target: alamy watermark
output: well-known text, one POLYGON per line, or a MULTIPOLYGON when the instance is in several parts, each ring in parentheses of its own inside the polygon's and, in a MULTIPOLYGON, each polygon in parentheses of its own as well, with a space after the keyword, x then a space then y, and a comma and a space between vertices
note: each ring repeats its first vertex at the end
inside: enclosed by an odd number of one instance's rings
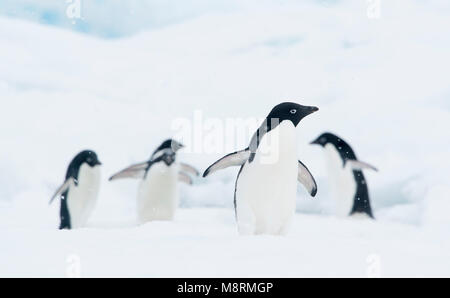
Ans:
MULTIPOLYGON (((250 147, 253 153, 258 147, 260 162, 266 164, 271 164, 278 161, 280 145, 279 130, 272 131, 269 133, 264 132, 265 125, 261 125, 265 119, 253 118, 205 118, 202 111, 195 110, 192 118, 177 118, 172 121, 171 129, 176 134, 172 137, 186 146, 184 152, 188 153, 203 154, 226 154, 250 147), (259 133, 255 136, 256 130, 259 133)), ((269 127, 277 127, 279 124, 279 119, 271 119, 269 127)))
POLYGON ((66 277, 71 278, 80 278, 81 276, 81 259, 79 255, 75 254, 72 254, 67 257, 66 262, 66 277))
POLYGON ((366 0, 367 2, 367 17, 370 19, 380 19, 381 17, 381 0, 366 0))
POLYGON ((370 278, 380 278, 382 273, 381 262, 381 256, 378 254, 370 254, 366 259, 367 265, 366 275, 370 278))
POLYGON ((71 18, 73 25, 76 21, 76 19, 81 19, 82 17, 82 5, 81 0, 66 0, 67 5, 68 3, 66 10, 66 15, 70 20, 71 18))

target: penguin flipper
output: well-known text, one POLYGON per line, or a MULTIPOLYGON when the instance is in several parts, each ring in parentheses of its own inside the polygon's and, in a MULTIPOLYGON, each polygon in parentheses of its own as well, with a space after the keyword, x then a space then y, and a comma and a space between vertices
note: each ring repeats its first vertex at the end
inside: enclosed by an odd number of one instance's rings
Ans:
POLYGON ((233 166, 242 166, 249 158, 251 153, 248 147, 247 149, 229 154, 220 159, 214 163, 204 172, 203 177, 205 177, 219 170, 227 168, 233 166))
POLYGON ((53 202, 55 198, 60 197, 64 192, 68 190, 69 187, 77 184, 74 178, 73 177, 69 177, 71 178, 66 179, 64 183, 59 187, 51 198, 49 202, 49 206, 53 202))
POLYGON ((181 171, 191 174, 195 176, 199 176, 200 174, 198 170, 192 166, 184 163, 180 163, 181 171))
POLYGON ((313 176, 307 167, 299 160, 298 163, 298 180, 306 189, 310 194, 314 198, 317 193, 317 185, 315 180, 313 176))
POLYGON ((179 172, 178 175, 178 181, 183 182, 189 185, 192 185, 193 183, 193 181, 191 177, 185 173, 181 172, 179 172))
POLYGON ((354 170, 363 170, 368 169, 378 172, 378 169, 368 163, 362 161, 354 160, 347 160, 346 163, 347 164, 354 170))
POLYGON ((145 177, 145 174, 151 164, 148 162, 144 162, 142 163, 136 164, 128 167, 121 171, 115 174, 109 178, 109 181, 120 179, 128 178, 132 178, 141 179, 145 177))

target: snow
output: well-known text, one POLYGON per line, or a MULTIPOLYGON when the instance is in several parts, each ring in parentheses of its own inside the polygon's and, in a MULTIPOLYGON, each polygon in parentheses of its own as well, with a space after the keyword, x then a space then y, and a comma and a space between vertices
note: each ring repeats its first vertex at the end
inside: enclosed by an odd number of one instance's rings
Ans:
POLYGON ((208 10, 177 21, 148 27, 153 29, 119 39, 102 39, 76 32, 0 16, 0 169, 0 276, 66 276, 70 255, 79 256, 83 276, 367 276, 376 262, 380 276, 450 276, 450 193, 448 152, 450 136, 450 86, 448 82, 450 63, 449 5, 445 2, 399 1, 382 1, 381 19, 368 19, 364 1, 320 1, 286 2, 282 5, 266 3, 253 10, 248 6, 214 11, 208 10), (238 237, 232 205, 236 169, 229 169, 205 179, 196 178, 194 187, 181 187, 182 206, 174 222, 135 226, 136 181, 107 182, 108 176, 131 163, 145 160, 161 141, 180 132, 173 129, 178 121, 194 122, 195 115, 203 116, 199 127, 192 126, 194 136, 184 134, 182 139, 188 146, 180 158, 202 170, 216 159, 233 150, 241 149, 247 138, 232 133, 250 129, 242 123, 225 132, 223 119, 261 119, 275 104, 287 100, 318 106, 320 111, 304 120, 298 128, 299 156, 315 176, 319 186, 318 198, 310 199, 299 185, 297 214, 291 232, 285 237, 238 237), (360 158, 380 169, 379 173, 366 172, 376 221, 334 218, 322 151, 307 144, 324 131, 333 131, 349 141, 360 158), (104 166, 99 202, 88 228, 75 231, 56 231, 58 204, 48 207, 48 200, 64 177, 67 165, 76 153, 87 148, 95 150, 104 166), (225 144, 214 144, 214 136, 225 144))
POLYGON ((369 276, 372 263, 371 257, 380 262, 377 271, 381 276, 448 276, 449 258, 441 258, 448 254, 449 242, 447 237, 438 245, 428 231, 401 224, 353 220, 342 220, 314 215, 296 215, 293 231, 286 237, 265 236, 253 237, 236 237, 233 212, 226 209, 181 209, 175 222, 156 222, 137 227, 128 222, 117 222, 117 226, 107 226, 93 221, 92 227, 80 230, 66 231, 28 227, 2 231, 2 253, 8 257, 2 258, 1 276, 65 276, 72 265, 71 257, 76 256, 79 261, 80 275, 84 277, 174 277, 197 276, 220 277, 290 277, 313 276, 319 277, 342 276, 369 276))

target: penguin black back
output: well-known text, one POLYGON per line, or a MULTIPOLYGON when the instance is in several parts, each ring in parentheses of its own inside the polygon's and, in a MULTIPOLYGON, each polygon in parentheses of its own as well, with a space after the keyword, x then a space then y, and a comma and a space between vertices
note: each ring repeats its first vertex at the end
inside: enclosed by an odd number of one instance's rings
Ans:
MULTIPOLYGON (((364 175, 361 170, 353 170, 353 175, 357 186, 354 198, 353 208, 352 209, 350 215, 357 213, 365 213, 372 218, 374 218, 371 207, 370 202, 369 193, 367 183, 364 175)), ((342 159, 343 165, 341 166, 345 167, 347 161, 352 160, 358 160, 353 150, 349 144, 341 138, 331 133, 327 132, 322 134, 315 140, 310 144, 315 144, 324 147, 328 144, 332 144, 336 149, 342 159)))

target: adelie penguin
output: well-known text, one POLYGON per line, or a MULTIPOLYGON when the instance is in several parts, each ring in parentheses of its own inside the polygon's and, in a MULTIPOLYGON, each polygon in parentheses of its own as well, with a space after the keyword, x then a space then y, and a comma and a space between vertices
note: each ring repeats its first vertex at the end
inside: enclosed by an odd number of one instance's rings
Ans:
POLYGON ((241 166, 235 185, 234 203, 239 233, 243 235, 265 234, 278 235, 285 234, 295 213, 296 203, 297 180, 305 187, 311 196, 315 196, 317 192, 317 185, 312 175, 307 168, 297 157, 296 127, 303 118, 317 111, 318 107, 303 106, 296 103, 284 102, 273 108, 260 127, 254 134, 247 149, 227 155, 210 166, 203 175, 205 177, 216 171, 232 166, 241 166))
POLYGON ((199 176, 198 172, 194 167, 177 161, 177 151, 185 146, 173 140, 169 139, 162 143, 154 152, 149 160, 138 164, 132 165, 114 175, 109 180, 111 181, 126 178, 135 178, 141 181, 138 191, 137 200, 137 205, 138 221, 141 224, 151 221, 168 221, 173 220, 179 201, 179 197, 178 182, 180 181, 188 184, 192 184, 192 179, 190 175, 199 176))
POLYGON ((60 209, 60 229, 74 229, 84 227, 96 206, 100 183, 100 162, 95 152, 88 150, 77 154, 69 165, 64 183, 58 189, 51 199, 50 205, 54 199, 59 197, 61 202, 60 209))
POLYGON ((343 217, 354 215, 365 215, 373 219, 374 217, 371 207, 369 196, 367 183, 362 170, 369 169, 376 171, 378 170, 369 164, 358 160, 350 145, 341 138, 331 133, 324 133, 310 144, 319 145, 323 147, 326 153, 326 158, 331 184, 331 190, 335 197, 336 201, 336 215, 343 217))

